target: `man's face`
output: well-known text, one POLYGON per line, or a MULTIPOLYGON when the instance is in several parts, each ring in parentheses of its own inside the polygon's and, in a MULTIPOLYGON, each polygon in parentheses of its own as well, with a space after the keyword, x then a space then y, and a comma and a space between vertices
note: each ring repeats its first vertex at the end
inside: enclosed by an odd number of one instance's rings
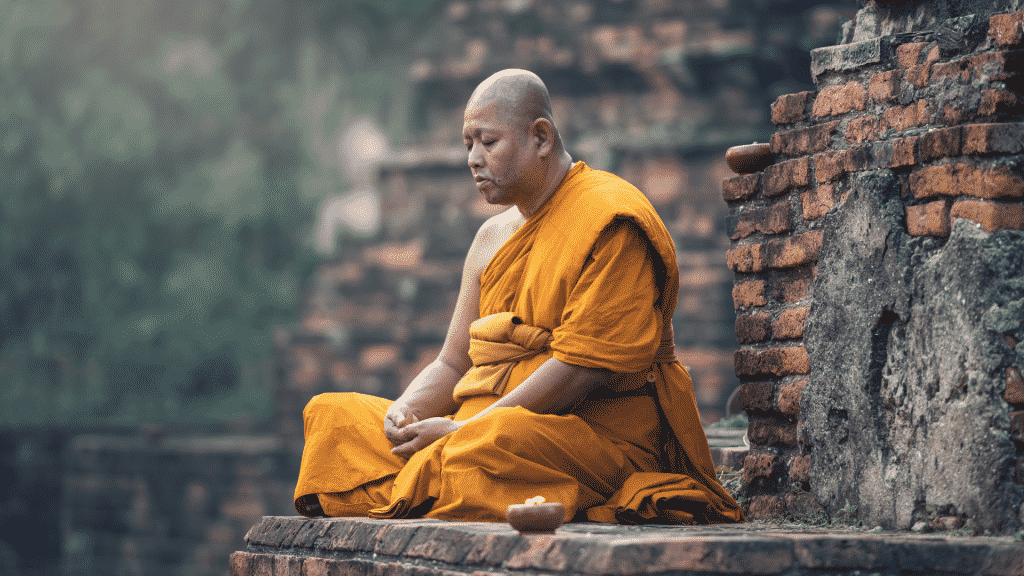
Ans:
POLYGON ((526 199, 533 188, 530 184, 533 168, 528 126, 516 120, 512 114, 506 113, 503 106, 495 101, 478 106, 471 103, 465 111, 463 134, 468 153, 468 163, 478 189, 490 204, 511 205, 526 199))

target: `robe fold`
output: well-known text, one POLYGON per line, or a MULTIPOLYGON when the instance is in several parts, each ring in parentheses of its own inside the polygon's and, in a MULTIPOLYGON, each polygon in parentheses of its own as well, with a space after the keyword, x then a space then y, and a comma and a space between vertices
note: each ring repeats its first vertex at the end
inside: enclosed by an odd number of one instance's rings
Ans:
POLYGON ((566 517, 608 522, 714 523, 743 521, 742 510, 717 481, 688 373, 675 359, 671 320, 679 288, 674 244, 652 206, 637 189, 616 176, 576 163, 550 199, 500 248, 482 273, 479 318, 470 326, 470 358, 474 362, 452 393, 460 408, 451 418, 464 422, 512 390, 550 358, 585 367, 615 371, 612 381, 582 398, 563 414, 535 414, 521 407, 496 409, 415 453, 407 462, 390 454, 391 445, 383 435, 383 418, 390 401, 357 394, 324 394, 314 398, 304 411, 306 442, 296 492, 296 508, 307 515, 316 509, 314 499, 331 516, 355 515, 388 518, 419 516, 455 520, 503 520, 506 507, 537 495, 566 504, 566 517))

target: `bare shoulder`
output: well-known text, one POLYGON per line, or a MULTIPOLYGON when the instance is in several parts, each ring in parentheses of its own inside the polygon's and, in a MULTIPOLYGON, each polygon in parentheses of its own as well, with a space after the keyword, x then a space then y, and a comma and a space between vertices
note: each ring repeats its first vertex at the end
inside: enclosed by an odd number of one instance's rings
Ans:
POLYGON ((483 223, 478 231, 467 256, 467 269, 472 270, 477 274, 481 273, 496 253, 523 224, 525 220, 517 208, 514 206, 488 219, 483 223))

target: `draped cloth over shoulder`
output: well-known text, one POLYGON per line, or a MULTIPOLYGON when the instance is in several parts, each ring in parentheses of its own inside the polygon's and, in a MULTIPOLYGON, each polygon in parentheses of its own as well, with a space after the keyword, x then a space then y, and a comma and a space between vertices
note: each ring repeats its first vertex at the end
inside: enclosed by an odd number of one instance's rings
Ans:
MULTIPOLYGON (((379 479, 363 494, 341 478, 333 483, 342 489, 336 511, 385 518, 422 516, 459 520, 502 520, 505 506, 538 495, 565 503, 568 516, 606 522, 718 523, 743 521, 743 511, 717 482, 708 445, 702 429, 689 375, 674 357, 671 319, 679 290, 674 244, 645 196, 623 180, 577 162, 551 198, 498 250, 481 277, 479 318, 471 327, 470 357, 474 363, 453 392, 460 409, 451 418, 466 422, 460 429, 432 443, 399 466, 355 454, 381 469, 360 477, 379 479), (494 409, 483 418, 469 419, 522 383, 551 357, 576 366, 608 369, 616 374, 610 383, 585 396, 563 414, 535 414, 520 407, 494 409)), ((346 448, 332 446, 333 453, 303 456, 303 466, 325 471, 324 462, 346 457, 346 448)), ((315 490, 301 473, 295 495, 332 492, 322 472, 315 490)), ((361 435, 367 445, 382 441, 370 430, 361 435)), ((362 420, 345 403, 346 420, 362 420)), ((307 418, 307 452, 313 431, 307 418)))

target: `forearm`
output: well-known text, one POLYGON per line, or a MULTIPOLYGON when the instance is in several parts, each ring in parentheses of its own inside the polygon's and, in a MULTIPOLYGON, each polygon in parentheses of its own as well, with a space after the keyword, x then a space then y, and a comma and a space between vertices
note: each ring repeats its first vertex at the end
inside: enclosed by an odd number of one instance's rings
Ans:
POLYGON ((608 370, 588 368, 569 364, 551 357, 532 374, 512 391, 475 416, 471 419, 483 417, 495 408, 520 406, 538 414, 556 414, 568 408, 591 391, 606 383, 614 373, 608 370))
POLYGON ((452 397, 455 386, 463 375, 448 364, 438 359, 427 366, 416 376, 396 402, 408 406, 417 418, 421 420, 432 417, 449 415, 455 412, 457 405, 452 397))

